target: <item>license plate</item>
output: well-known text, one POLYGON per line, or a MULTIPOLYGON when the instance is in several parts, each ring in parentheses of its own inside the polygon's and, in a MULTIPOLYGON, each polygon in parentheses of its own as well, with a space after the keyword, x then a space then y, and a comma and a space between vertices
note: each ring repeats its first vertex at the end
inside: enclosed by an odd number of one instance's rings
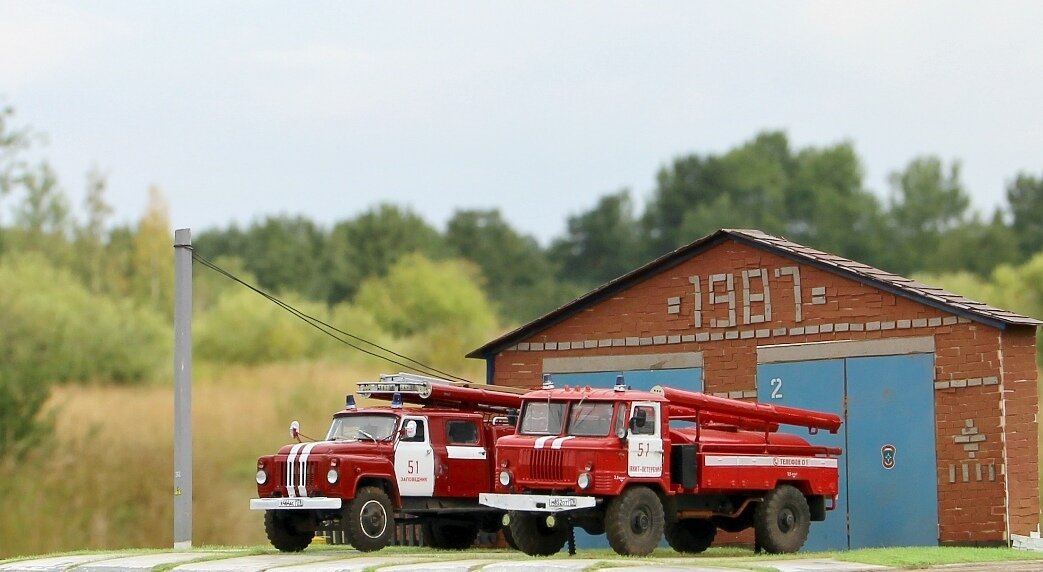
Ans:
POLYGON ((292 508, 295 507, 303 507, 303 501, 300 499, 284 499, 279 502, 279 506, 282 507, 292 508))
POLYGON ((577 500, 570 498, 551 498, 549 504, 550 507, 558 508, 571 507, 577 507, 577 500))

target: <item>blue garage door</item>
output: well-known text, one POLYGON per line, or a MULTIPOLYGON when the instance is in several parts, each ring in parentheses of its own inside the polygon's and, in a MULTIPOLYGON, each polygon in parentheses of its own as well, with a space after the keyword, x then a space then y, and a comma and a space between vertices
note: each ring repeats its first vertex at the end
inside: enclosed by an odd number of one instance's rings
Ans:
POLYGON ((898 356, 866 357, 759 365, 758 371, 758 397, 763 402, 834 412, 845 417, 845 424, 836 436, 823 432, 811 436, 805 429, 789 427, 784 430, 803 436, 815 444, 843 447, 844 452, 840 465, 840 494, 836 510, 827 513, 826 522, 813 523, 805 551, 886 546, 937 545, 937 497, 933 391, 933 355, 927 354, 898 356))
MULTIPOLYGON (((657 385, 666 385, 671 387, 693 391, 703 391, 702 368, 679 368, 675 369, 564 373, 550 374, 557 388, 565 385, 610 388, 614 386, 617 375, 622 374, 627 385, 632 389, 646 391, 657 385)), ((608 547, 607 537, 603 534, 595 536, 587 534, 582 529, 576 528, 575 535, 577 546, 583 548, 601 548, 608 547)), ((667 546, 664 539, 659 545, 667 546)))
MULTIPOLYGON (((758 395, 760 401, 842 414, 844 401, 845 359, 760 365, 758 369, 758 395)), ((840 472, 840 488, 837 508, 827 512, 826 521, 813 523, 804 550, 811 551, 842 549, 848 548, 847 513, 847 468, 843 461, 839 464, 840 472)), ((823 430, 811 436, 806 428, 784 427, 785 431, 800 435, 815 445, 843 448, 846 454, 847 428, 846 422, 835 435, 823 430)))
POLYGON ((919 355, 847 359, 848 422, 848 449, 844 450, 849 472, 848 485, 851 492, 849 503, 851 548, 938 545, 938 520, 933 373, 932 355, 919 355))

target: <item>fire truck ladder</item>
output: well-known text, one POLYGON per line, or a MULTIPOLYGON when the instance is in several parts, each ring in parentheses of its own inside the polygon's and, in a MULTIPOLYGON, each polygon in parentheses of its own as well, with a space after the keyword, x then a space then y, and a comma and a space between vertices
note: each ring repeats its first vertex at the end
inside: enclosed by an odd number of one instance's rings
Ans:
POLYGON ((396 394, 406 403, 434 407, 444 407, 460 409, 493 412, 506 412, 520 408, 523 395, 529 391, 523 389, 455 381, 407 373, 382 374, 378 382, 359 382, 358 391, 362 397, 388 400, 392 400, 396 394))

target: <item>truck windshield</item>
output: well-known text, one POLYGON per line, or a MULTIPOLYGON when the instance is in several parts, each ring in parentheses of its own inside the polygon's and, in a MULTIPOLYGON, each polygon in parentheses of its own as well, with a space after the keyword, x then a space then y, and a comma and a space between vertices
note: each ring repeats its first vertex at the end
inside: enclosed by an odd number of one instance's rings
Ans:
POLYGON ((565 408, 566 404, 562 402, 550 401, 531 401, 524 404, 519 429, 520 434, 535 435, 559 435, 563 426, 565 408))
POLYGON ((370 440, 377 441, 390 439, 394 434, 397 425, 398 417, 393 415, 375 414, 357 414, 335 417, 326 439, 335 441, 340 440, 370 440))
POLYGON ((570 413, 568 434, 576 436, 604 436, 608 435, 612 420, 613 402, 581 402, 573 405, 570 413))

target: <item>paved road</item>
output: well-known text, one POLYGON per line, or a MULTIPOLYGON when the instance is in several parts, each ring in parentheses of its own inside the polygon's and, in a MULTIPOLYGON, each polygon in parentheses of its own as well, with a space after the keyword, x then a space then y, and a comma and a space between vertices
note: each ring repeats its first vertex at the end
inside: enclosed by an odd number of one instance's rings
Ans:
MULTIPOLYGON (((499 554, 463 553, 458 560, 443 552, 379 556, 344 549, 285 554, 246 555, 241 552, 219 551, 164 552, 133 556, 108 554, 73 555, 0 562, 0 572, 58 572, 70 570, 77 572, 133 572, 150 571, 157 567, 178 572, 260 572, 268 570, 283 572, 313 571, 326 572, 579 572, 592 567, 601 570, 634 572, 659 571, 730 572, 747 567, 760 570, 773 569, 783 572, 875 572, 889 569, 882 567, 827 559, 771 560, 750 560, 714 558, 712 563, 693 558, 677 558, 644 560, 635 558, 559 559, 524 558, 506 558, 499 554)), ((1027 572, 1043 570, 1043 560, 1030 562, 1012 562, 938 567, 946 572, 997 571, 1027 572)))

